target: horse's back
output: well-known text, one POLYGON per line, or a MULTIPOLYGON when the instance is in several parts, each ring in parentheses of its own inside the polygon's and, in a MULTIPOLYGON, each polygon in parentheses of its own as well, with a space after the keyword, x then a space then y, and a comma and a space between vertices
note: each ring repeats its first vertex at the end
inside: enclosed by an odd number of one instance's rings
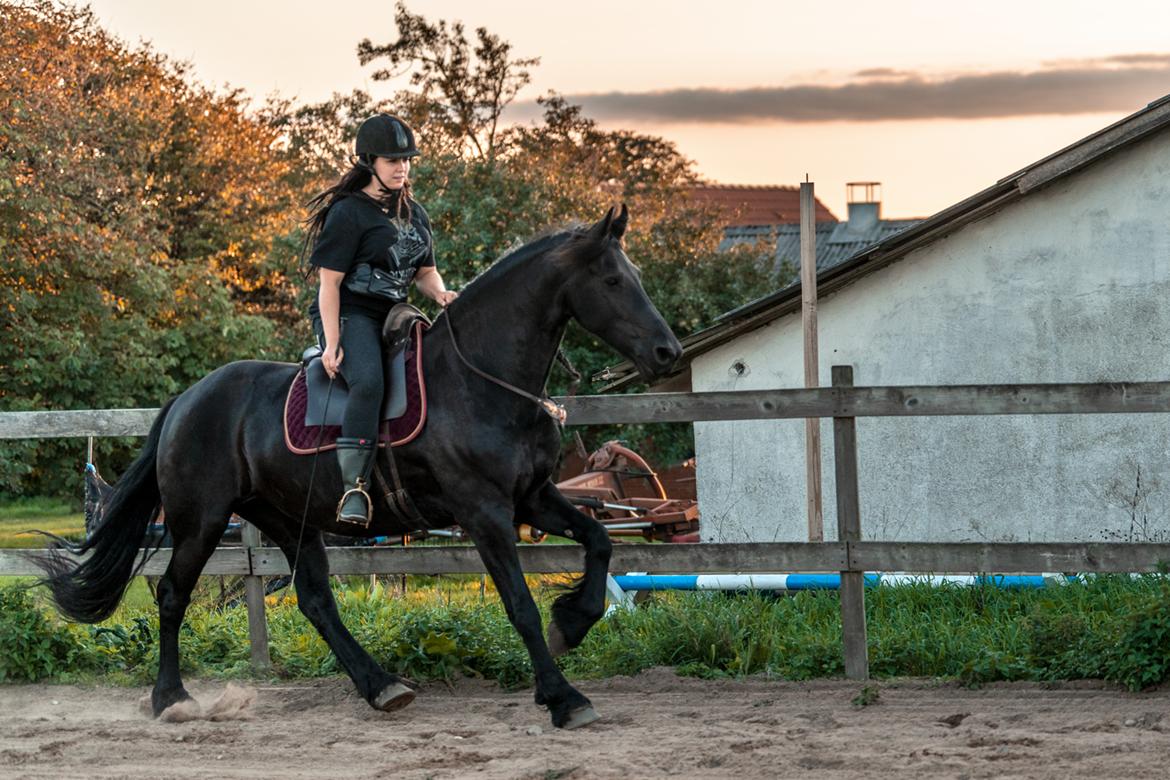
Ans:
POLYGON ((270 409, 273 403, 283 404, 284 396, 298 369, 298 364, 253 360, 241 360, 219 367, 198 381, 181 394, 168 415, 166 429, 201 422, 217 422, 217 428, 234 419, 242 419, 270 409))

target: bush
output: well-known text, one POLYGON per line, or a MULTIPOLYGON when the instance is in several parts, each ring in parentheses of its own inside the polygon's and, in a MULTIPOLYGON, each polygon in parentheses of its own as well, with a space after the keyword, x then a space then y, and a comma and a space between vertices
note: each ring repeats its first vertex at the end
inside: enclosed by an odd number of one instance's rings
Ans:
MULTIPOLYGON (((527 653, 498 601, 446 603, 387 597, 380 584, 371 589, 362 587, 335 593, 341 618, 359 643, 386 669, 415 680, 453 679, 461 675, 497 680, 505 689, 529 684, 532 673, 527 653)), ((269 613, 270 647, 274 664, 280 673, 294 677, 341 673, 336 658, 291 602, 279 603, 269 613)), ((247 637, 246 621, 236 635, 247 637)), ((232 610, 245 622, 244 610, 232 610)), ((242 642, 241 651, 247 653, 247 644, 242 642)))
POLYGON ((35 605, 28 590, 22 586, 0 587, 0 681, 35 681, 53 677, 73 667, 79 648, 69 631, 62 625, 50 622, 40 608, 35 605))
POLYGON ((1126 618, 1124 631, 1109 657, 1105 674, 1106 679, 1117 681, 1134 691, 1160 683, 1170 678, 1170 584, 1162 581, 1159 589, 1146 604, 1130 613, 1126 618))
POLYGON ((86 627, 89 641, 86 648, 93 659, 92 666, 103 672, 127 672, 134 681, 143 682, 153 679, 158 663, 158 632, 157 615, 150 617, 140 615, 130 619, 129 624, 113 623, 86 627))

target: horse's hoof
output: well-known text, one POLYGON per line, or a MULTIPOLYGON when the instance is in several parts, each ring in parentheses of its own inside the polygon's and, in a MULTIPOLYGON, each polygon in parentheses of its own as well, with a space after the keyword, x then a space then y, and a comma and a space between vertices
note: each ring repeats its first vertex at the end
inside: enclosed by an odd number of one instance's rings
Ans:
POLYGON ((159 714, 158 721, 166 723, 180 723, 203 719, 205 715, 200 704, 193 698, 187 698, 170 705, 159 714))
POLYGON ((373 703, 374 707, 385 712, 389 712, 400 709, 410 704, 415 699, 415 692, 400 683, 391 683, 378 694, 373 703))
POLYGON ((194 700, 184 688, 180 687, 176 689, 171 689, 164 691, 153 691, 149 698, 149 705, 150 713, 154 718, 158 718, 168 709, 175 705, 194 700))
POLYGON ((555 620, 549 623, 547 644, 551 655, 555 658, 567 653, 570 649, 562 631, 555 620))
POLYGON ((562 726, 565 729, 574 729, 586 726, 598 720, 600 716, 595 711, 591 706, 586 705, 572 711, 562 726))

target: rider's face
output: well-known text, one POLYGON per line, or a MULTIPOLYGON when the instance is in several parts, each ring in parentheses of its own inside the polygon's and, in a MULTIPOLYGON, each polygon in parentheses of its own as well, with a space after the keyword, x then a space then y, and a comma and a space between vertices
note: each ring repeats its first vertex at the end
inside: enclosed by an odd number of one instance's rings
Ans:
POLYGON ((385 186, 392 190, 397 190, 401 189, 409 176, 411 165, 410 159, 391 159, 383 157, 376 157, 374 161, 374 169, 385 186))

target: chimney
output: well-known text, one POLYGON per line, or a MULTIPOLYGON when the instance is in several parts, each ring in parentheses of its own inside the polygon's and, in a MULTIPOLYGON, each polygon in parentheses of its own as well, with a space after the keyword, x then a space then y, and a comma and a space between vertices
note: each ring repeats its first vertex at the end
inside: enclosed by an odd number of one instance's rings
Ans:
POLYGON ((849 233, 860 234, 866 234, 876 229, 881 219, 880 182, 848 182, 847 187, 847 229, 849 233))

